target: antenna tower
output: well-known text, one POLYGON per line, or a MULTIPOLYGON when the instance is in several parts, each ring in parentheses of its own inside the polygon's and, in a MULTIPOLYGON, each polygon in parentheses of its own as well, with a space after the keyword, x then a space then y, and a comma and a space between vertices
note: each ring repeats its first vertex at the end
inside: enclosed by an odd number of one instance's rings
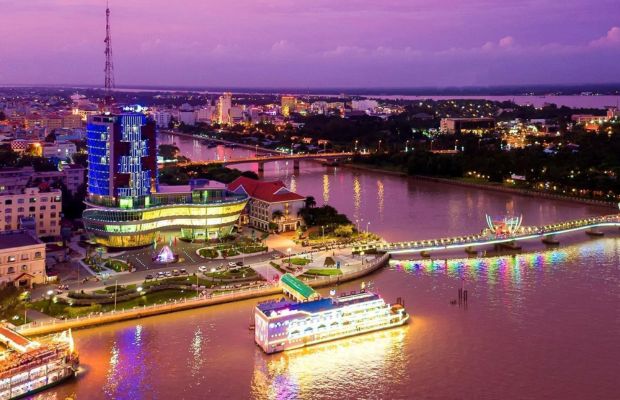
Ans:
POLYGON ((111 41, 110 20, 110 11, 108 2, 106 2, 106 36, 104 41, 105 43, 105 81, 104 85, 105 95, 104 105, 108 108, 112 103, 112 89, 114 86, 114 70, 112 56, 112 45, 111 41))

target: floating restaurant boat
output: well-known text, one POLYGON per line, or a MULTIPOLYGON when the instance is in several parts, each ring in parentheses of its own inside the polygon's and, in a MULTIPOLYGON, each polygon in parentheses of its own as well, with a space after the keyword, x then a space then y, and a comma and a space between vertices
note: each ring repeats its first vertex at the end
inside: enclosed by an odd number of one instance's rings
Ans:
POLYGON ((336 297, 325 298, 309 301, 296 302, 287 300, 264 302, 257 305, 255 309, 255 342, 267 353, 272 353, 299 348, 315 344, 379 330, 387 329, 405 324, 409 317, 400 301, 393 305, 387 304, 378 294, 363 290, 359 292, 354 292, 336 297))
POLYGON ((29 340, 5 325, 0 325, 0 380, 0 400, 16 399, 31 395, 61 382, 75 375, 79 362, 70 330, 35 341, 29 340))

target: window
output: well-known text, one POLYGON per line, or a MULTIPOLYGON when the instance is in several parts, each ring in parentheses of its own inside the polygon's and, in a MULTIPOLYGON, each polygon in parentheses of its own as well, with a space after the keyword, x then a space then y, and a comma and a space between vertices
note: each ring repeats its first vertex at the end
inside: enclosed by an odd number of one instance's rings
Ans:
POLYGON ((17 201, 18 204, 24 204, 25 200, 23 198, 19 198, 17 201))
POLYGON ((24 207, 19 207, 17 211, 20 212, 24 212, 24 207))
POLYGON ((46 206, 45 205, 41 205, 43 206, 40 206, 40 209, 41 211, 46 210, 46 206))
POLYGON ((9 199, 5 200, 5 205, 11 205, 12 203, 12 199, 9 199))
POLYGON ((35 258, 40 258, 42 257, 42 253, 38 251, 36 252, 35 253, 35 258))
POLYGON ((31 197, 29 200, 30 203, 36 203, 36 199, 35 197, 31 197))
POLYGON ((5 208, 5 213, 10 214, 8 213, 12 213, 12 208, 7 208, 6 210, 5 208))
POLYGON ((51 205, 50 208, 52 209, 56 209, 56 205, 51 205))
POLYGON ((29 208, 29 212, 35 212, 36 208, 37 207, 31 206, 29 208))
POLYGON ((22 254, 21 256, 21 260, 28 260, 29 258, 28 254, 22 254))
POLYGON ((50 226, 56 226, 56 221, 51 221, 50 224, 50 226))
POLYGON ((13 267, 9 267, 7 273, 10 274, 15 273, 15 268, 13 267))
POLYGON ((27 265, 22 265, 21 267, 21 271, 25 271, 24 272, 28 270, 28 269, 27 265))
POLYGON ((53 218, 57 217, 56 216, 56 213, 54 212, 53 212, 49 215, 53 218))
POLYGON ((48 198, 47 197, 43 197, 39 200, 42 202, 47 202, 48 200, 48 198))
POLYGON ((14 256, 8 256, 8 262, 14 262, 16 261, 16 257, 14 256))
POLYGON ((5 218, 5 222, 8 223, 10 223, 12 219, 11 216, 6 216, 5 218))

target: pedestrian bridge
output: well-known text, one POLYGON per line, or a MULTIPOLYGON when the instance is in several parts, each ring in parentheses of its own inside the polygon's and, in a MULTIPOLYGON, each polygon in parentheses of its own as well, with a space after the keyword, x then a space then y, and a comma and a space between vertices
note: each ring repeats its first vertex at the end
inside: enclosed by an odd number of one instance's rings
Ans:
POLYGON ((464 249, 497 244, 508 244, 538 238, 545 239, 576 231, 586 231, 604 227, 620 227, 620 214, 573 220, 542 226, 521 227, 516 233, 508 235, 497 235, 487 232, 475 235, 451 237, 426 240, 402 242, 380 242, 354 247, 353 251, 362 252, 370 250, 378 250, 393 254, 401 254, 417 252, 425 252, 463 248, 464 249))

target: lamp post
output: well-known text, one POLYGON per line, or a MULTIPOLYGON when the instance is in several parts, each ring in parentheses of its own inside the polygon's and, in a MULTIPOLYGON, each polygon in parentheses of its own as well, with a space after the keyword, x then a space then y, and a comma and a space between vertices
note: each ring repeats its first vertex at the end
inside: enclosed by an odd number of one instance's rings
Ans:
POLYGON ((289 267, 291 264, 291 248, 287 248, 287 252, 289 257, 289 267))
POLYGON ((409 140, 406 140, 405 152, 407 153, 409 150, 408 148, 409 140))
POLYGON ((357 153, 358 149, 358 141, 356 138, 355 143, 355 147, 354 152, 357 153))
POLYGON ((117 305, 117 290, 118 282, 119 281, 115 280, 115 284, 114 301, 114 311, 116 311, 117 305))
POLYGON ((369 229, 370 221, 367 222, 366 231, 367 236, 369 232, 369 229))
POLYGON ((380 139, 378 143, 378 147, 377 151, 378 153, 381 149, 381 146, 382 140, 380 139))

